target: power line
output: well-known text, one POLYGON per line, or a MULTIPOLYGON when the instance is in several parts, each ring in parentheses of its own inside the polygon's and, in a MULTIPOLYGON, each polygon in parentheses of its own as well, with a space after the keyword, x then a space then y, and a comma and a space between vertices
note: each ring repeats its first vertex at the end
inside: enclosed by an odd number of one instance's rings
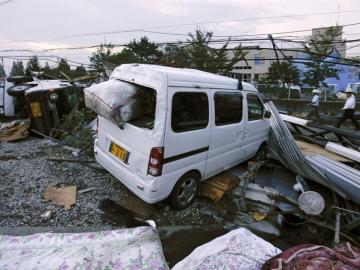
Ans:
MULTIPOLYGON (((262 20, 275 19, 284 18, 301 17, 308 16, 323 15, 338 14, 338 11, 333 12, 326 12, 314 13, 296 14, 277 16, 260 17, 244 18, 240 19, 222 20, 210 21, 191 23, 178 24, 158 26, 147 27, 135 29, 127 30, 123 30, 93 33, 77 34, 65 36, 59 39, 64 39, 76 37, 87 36, 103 35, 123 33, 132 32, 144 31, 148 31, 148 29, 152 29, 167 28, 197 25, 214 24, 230 22, 238 22, 245 21, 262 20)), ((340 13, 355 13, 360 12, 360 10, 349 10, 345 11, 341 11, 340 13)))
MULTIPOLYGON (((29 52, 34 54, 38 54, 45 53, 50 51, 69 50, 95 49, 102 46, 107 47, 127 47, 129 44, 114 44, 106 45, 101 44, 97 45, 80 46, 70 47, 62 47, 50 48, 36 51, 32 50, 24 49, 8 49, 0 50, 0 52, 29 52)), ((214 44, 220 44, 230 42, 232 43, 237 42, 241 43, 242 42, 252 42, 267 41, 270 39, 263 37, 265 38, 253 38, 251 39, 247 38, 225 39, 210 40, 209 43, 214 44)), ((154 43, 159 46, 170 45, 187 45, 197 43, 192 41, 175 41, 171 42, 160 42, 154 43)), ((350 40, 345 40, 335 41, 330 42, 333 44, 345 44, 349 43, 360 42, 360 39, 354 39, 350 40)), ((274 38, 274 40, 283 42, 294 43, 302 43, 307 41, 305 40, 301 41, 297 41, 290 39, 274 38)), ((318 41, 312 43, 316 44, 328 44, 328 41, 318 41)))
MULTIPOLYGON (((198 25, 213 24, 229 22, 236 22, 247 21, 262 20, 297 17, 323 15, 338 14, 338 10, 333 12, 306 13, 304 14, 292 14, 279 16, 259 17, 254 17, 237 19, 210 21, 190 23, 154 26, 140 28, 119 30, 103 32, 87 33, 80 33, 47 40, 44 41, 56 41, 68 39, 78 37, 90 36, 107 35, 136 32, 153 33, 167 35, 184 36, 188 34, 151 31, 148 29, 156 29, 178 27, 185 26, 198 25)), ((303 29, 305 30, 300 30, 281 32, 275 32, 270 34, 276 34, 295 33, 311 31, 313 29, 303 29)), ((0 44, 14 43, 25 42, 31 42, 34 40, 14 40, 8 41, 0 42, 0 44)), ((355 13, 360 12, 360 10, 346 10, 339 13, 355 13)), ((255 36, 266 35, 270 33, 265 34, 244 34, 239 36, 255 36)), ((351 24, 339 25, 344 27, 347 26, 359 25, 360 23, 355 23, 351 24)), ((228 36, 213 36, 216 37, 230 37, 228 36)), ((234 37, 240 37, 238 36, 232 36, 234 37)))

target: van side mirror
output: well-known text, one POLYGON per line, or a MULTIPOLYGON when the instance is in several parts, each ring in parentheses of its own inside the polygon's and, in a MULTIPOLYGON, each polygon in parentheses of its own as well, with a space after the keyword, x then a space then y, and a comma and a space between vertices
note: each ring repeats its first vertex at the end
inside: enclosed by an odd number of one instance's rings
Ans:
POLYGON ((269 119, 271 116, 271 112, 267 110, 265 110, 264 114, 264 118, 267 119, 269 119))

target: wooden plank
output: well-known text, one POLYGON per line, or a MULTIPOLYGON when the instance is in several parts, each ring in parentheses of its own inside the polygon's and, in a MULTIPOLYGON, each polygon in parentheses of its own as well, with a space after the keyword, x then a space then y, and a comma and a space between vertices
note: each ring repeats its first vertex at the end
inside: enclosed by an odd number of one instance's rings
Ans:
POLYGON ((202 196, 209 198, 212 200, 217 201, 221 199, 224 195, 226 192, 230 191, 233 187, 239 183, 239 181, 238 177, 228 173, 222 173, 222 174, 215 176, 212 178, 202 183, 202 184, 199 191, 199 195, 202 196))
POLYGON ((352 160, 342 156, 334 153, 323 148, 317 145, 301 141, 297 140, 295 140, 296 143, 300 149, 302 153, 306 156, 308 156, 321 155, 340 162, 354 162, 352 160))

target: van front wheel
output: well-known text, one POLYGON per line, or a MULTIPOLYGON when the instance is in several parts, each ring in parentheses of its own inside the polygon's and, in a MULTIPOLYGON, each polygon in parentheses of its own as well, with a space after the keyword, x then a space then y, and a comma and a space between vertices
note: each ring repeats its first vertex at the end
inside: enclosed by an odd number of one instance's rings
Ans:
POLYGON ((197 193, 199 182, 199 176, 197 173, 193 172, 189 172, 182 176, 177 183, 173 189, 173 190, 170 196, 170 202, 172 209, 177 210, 185 209, 188 205, 190 205, 195 198, 195 197, 197 193))

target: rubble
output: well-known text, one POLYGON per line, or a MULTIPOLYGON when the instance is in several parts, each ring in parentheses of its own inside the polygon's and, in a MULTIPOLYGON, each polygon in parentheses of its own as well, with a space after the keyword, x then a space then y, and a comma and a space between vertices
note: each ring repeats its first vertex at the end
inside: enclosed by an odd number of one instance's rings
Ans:
MULTIPOLYGON (((104 171, 90 168, 82 163, 64 162, 49 162, 48 158, 65 159, 73 159, 71 151, 50 140, 30 137, 15 143, 0 142, 0 154, 2 158, 0 162, 0 178, 2 182, 0 189, 0 226, 11 226, 15 227, 28 226, 38 227, 65 226, 104 226, 97 209, 99 200, 107 198, 119 200, 129 193, 120 183, 109 174, 104 171), (77 186, 79 190, 92 187, 97 189, 91 192, 81 194, 77 199, 77 203, 68 210, 44 201, 43 196, 46 186, 58 186, 62 184, 77 186), (38 218, 48 210, 52 210, 52 215, 47 219, 38 218)), ((82 155, 78 157, 88 161, 91 157, 82 155)))
POLYGON ((15 120, 9 123, 1 123, 0 121, 0 141, 13 141, 26 138, 29 135, 28 130, 30 126, 30 121, 26 119, 24 120, 15 120))

